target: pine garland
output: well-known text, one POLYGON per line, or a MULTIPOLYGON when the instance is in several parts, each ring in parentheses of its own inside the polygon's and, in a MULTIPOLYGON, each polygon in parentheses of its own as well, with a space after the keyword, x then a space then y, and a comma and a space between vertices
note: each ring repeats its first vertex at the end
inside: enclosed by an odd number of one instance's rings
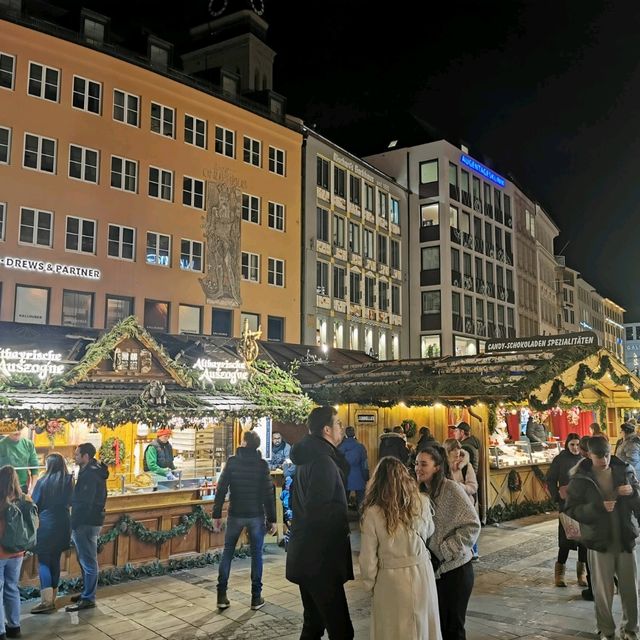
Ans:
POLYGON ((557 507, 551 499, 540 502, 526 500, 519 503, 515 503, 504 505, 497 505, 487 510, 487 524, 492 524, 548 512, 556 511, 557 507))

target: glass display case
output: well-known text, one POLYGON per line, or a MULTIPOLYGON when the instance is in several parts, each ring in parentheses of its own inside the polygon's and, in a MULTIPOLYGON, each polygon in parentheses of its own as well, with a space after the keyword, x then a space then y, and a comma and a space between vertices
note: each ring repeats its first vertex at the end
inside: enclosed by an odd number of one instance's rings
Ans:
POLYGON ((512 467, 536 464, 543 464, 550 463, 556 455, 560 452, 561 448, 560 443, 557 441, 543 443, 531 443, 528 441, 517 441, 515 442, 502 444, 489 447, 489 459, 491 468, 498 468, 512 467))

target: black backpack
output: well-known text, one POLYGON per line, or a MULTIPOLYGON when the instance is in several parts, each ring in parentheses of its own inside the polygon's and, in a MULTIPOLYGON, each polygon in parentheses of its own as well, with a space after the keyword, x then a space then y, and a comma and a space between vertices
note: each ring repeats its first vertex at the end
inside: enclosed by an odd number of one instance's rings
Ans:
POLYGON ((5 528, 0 543, 6 552, 11 553, 15 553, 34 550, 36 543, 37 531, 39 522, 38 515, 38 509, 34 502, 21 498, 8 504, 4 512, 5 528))

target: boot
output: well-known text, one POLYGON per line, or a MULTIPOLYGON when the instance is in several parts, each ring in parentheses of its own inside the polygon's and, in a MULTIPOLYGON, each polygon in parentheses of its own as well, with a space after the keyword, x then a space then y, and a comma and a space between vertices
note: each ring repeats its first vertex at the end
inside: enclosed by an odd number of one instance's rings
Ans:
POLYGON ((218 609, 226 609, 230 607, 230 603, 227 597, 226 591, 217 590, 217 605, 218 609))
POLYGON ((556 561, 555 566, 555 570, 554 574, 555 580, 555 586, 560 587, 566 587, 567 585, 565 581, 565 565, 556 561))
POLYGON ((41 601, 38 605, 31 609, 31 614, 49 613, 55 611, 54 596, 54 592, 53 588, 41 588, 41 601))
POLYGON ((577 576, 577 585, 581 587, 587 587, 588 585, 586 574, 586 563, 578 561, 576 566, 577 576))

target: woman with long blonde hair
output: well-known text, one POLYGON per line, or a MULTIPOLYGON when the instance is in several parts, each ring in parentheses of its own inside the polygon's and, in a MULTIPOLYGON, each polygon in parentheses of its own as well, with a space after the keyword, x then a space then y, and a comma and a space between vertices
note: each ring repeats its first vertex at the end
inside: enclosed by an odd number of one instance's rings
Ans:
POLYGON ((405 640, 442 640, 439 618, 436 586, 427 543, 434 529, 429 497, 420 494, 417 483, 410 475, 405 465, 395 457, 384 457, 379 462, 368 485, 363 505, 362 529, 360 559, 361 576, 365 589, 373 593, 370 639, 375 640, 386 640, 390 638, 401 638, 405 640))

